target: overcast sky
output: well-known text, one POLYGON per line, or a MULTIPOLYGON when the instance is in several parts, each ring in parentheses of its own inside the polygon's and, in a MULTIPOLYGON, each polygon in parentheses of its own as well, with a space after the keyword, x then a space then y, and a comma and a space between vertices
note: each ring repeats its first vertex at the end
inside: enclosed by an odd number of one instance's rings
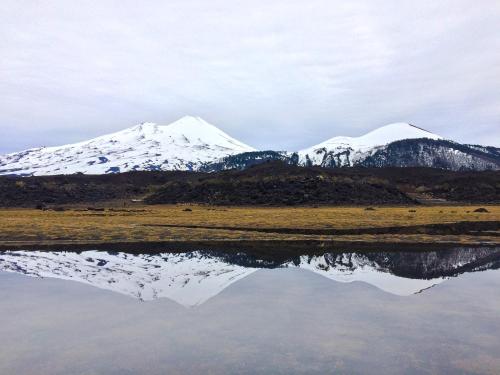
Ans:
POLYGON ((406 121, 460 142, 500 145, 500 0, 393 1, 271 0, 87 1, 45 1, 1 0, 0 5, 0 154, 36 146, 65 144, 120 130, 143 121, 167 124, 186 114, 200 116, 242 141, 260 149, 283 149, 294 150, 315 144, 336 135, 356 136, 388 123, 406 121))

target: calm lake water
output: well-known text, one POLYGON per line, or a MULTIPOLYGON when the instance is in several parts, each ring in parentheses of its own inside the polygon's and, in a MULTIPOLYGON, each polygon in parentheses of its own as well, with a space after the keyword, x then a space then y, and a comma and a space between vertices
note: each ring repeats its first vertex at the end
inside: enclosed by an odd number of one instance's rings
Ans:
POLYGON ((0 374, 255 374, 327 374, 500 374, 500 248, 461 249, 409 252, 345 252, 263 256, 240 252, 197 251, 184 253, 130 254, 117 252, 87 251, 78 253, 18 251, 0 253, 0 374))

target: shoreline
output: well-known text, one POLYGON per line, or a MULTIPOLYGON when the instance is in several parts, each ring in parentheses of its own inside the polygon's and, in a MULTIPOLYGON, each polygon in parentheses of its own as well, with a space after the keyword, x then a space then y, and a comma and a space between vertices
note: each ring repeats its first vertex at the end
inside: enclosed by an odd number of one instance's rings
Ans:
POLYGON ((62 211, 50 211, 23 209, 0 209, 0 250, 48 248, 103 248, 192 248, 196 247, 215 248, 261 247, 275 250, 280 247, 309 248, 377 248, 447 248, 455 246, 488 247, 500 246, 500 205, 489 205, 477 212, 478 206, 348 207, 344 206, 316 207, 258 207, 187 205, 138 206, 133 209, 118 209, 110 207, 96 209, 66 208, 62 211))
POLYGON ((0 244, 0 252, 25 250, 26 251, 62 251, 77 252, 90 250, 109 251, 115 251, 129 253, 187 252, 200 250, 234 252, 256 252, 270 255, 284 253, 311 254, 331 252, 343 252, 402 251, 419 252, 448 250, 456 248, 499 248, 499 243, 478 242, 474 243, 452 242, 379 242, 357 241, 313 241, 305 240, 249 241, 245 240, 237 241, 231 240, 219 241, 179 241, 173 240, 158 242, 73 242, 39 243, 18 242, 9 244, 5 243, 0 244))

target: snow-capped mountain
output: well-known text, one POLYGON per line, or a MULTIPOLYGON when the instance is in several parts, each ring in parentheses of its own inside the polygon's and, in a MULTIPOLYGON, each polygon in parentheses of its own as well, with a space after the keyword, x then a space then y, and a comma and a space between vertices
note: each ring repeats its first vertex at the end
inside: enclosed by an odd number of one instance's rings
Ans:
POLYGON ((394 295, 406 296, 418 293, 461 273, 500 267, 500 253, 493 248, 471 249, 464 248, 446 251, 409 253, 326 253, 320 256, 301 256, 291 261, 264 261, 244 253, 227 254, 207 251, 197 251, 182 253, 140 254, 113 253, 98 251, 68 252, 14 251, 0 252, 0 271, 15 272, 34 277, 49 277, 80 282, 133 297, 145 301, 161 298, 167 298, 187 307, 200 305, 218 294, 228 286, 263 268, 298 268, 310 271, 338 282, 362 281, 394 295))
POLYGON ((113 173, 137 170, 196 170, 203 164, 217 160, 225 156, 256 150, 255 149, 231 137, 216 127, 197 117, 186 116, 168 125, 159 125, 152 123, 145 123, 111 134, 78 143, 61 146, 36 148, 0 156, 0 174, 33 175, 70 174, 76 173, 95 174, 113 173))
POLYGON ((444 139, 440 136, 432 133, 413 125, 406 123, 394 123, 379 128, 359 137, 352 137, 340 136, 334 137, 311 147, 298 151, 299 163, 303 165, 329 165, 334 161, 336 166, 351 166, 371 155, 379 149, 393 142, 405 139, 417 139, 424 138, 436 140, 444 139))
POLYGON ((211 172, 229 169, 244 169, 250 166, 271 160, 284 162, 291 165, 308 166, 319 166, 329 168, 361 166, 368 167, 429 167, 453 170, 500 170, 500 149, 493 147, 488 147, 462 144, 451 141, 413 125, 406 123, 395 123, 378 128, 360 137, 335 137, 316 145, 297 152, 277 151, 257 151, 227 156, 217 161, 203 165, 200 170, 211 172))
POLYGON ((80 173, 93 174, 115 173, 138 170, 195 170, 211 172, 229 169, 241 169, 271 160, 278 160, 292 165, 309 166, 319 166, 331 168, 355 166, 378 167, 430 167, 454 170, 500 170, 500 148, 461 144, 449 140, 408 123, 395 123, 381 127, 359 137, 335 137, 311 147, 296 152, 280 151, 259 151, 231 137, 216 127, 197 117, 186 116, 169 125, 159 125, 151 123, 144 123, 122 131, 75 144, 55 147, 42 147, 0 156, 0 175, 47 175, 80 173))

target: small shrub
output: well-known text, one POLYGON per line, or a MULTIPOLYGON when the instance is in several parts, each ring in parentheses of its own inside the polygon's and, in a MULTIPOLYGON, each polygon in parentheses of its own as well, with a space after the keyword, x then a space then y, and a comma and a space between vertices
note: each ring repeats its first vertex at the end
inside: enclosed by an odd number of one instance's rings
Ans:
POLYGON ((430 190, 426 187, 424 186, 420 186, 418 187, 414 190, 418 193, 423 193, 428 191, 430 190))
POLYGON ((486 213, 490 212, 486 209, 487 208, 481 207, 476 209, 472 212, 481 213, 486 213))

